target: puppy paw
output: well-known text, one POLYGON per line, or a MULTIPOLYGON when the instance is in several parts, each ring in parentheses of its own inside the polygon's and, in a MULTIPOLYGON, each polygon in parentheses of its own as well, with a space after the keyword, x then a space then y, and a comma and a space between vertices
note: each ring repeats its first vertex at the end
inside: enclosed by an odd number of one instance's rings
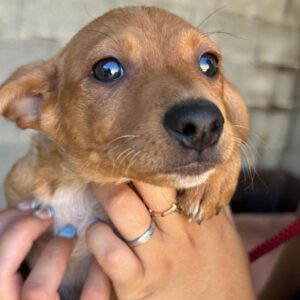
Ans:
POLYGON ((180 208, 187 216, 190 221, 194 220, 200 225, 203 221, 208 219, 215 215, 219 214, 222 208, 226 206, 229 202, 231 198, 226 198, 226 201, 223 197, 221 200, 218 191, 217 193, 218 188, 214 191, 210 191, 210 189, 206 187, 202 189, 196 188, 184 190, 186 191, 179 197, 178 196, 178 201, 180 208))
POLYGON ((189 189, 181 190, 177 193, 177 200, 181 209, 187 216, 190 221, 194 220, 199 224, 215 215, 218 215, 223 208, 228 205, 236 188, 239 172, 239 160, 236 159, 233 163, 225 165, 218 169, 209 177, 205 183, 200 186, 189 189))

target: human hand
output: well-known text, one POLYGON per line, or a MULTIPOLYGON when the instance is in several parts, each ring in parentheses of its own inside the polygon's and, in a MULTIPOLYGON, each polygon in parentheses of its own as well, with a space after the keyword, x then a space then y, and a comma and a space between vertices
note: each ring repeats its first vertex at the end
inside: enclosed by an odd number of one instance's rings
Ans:
MULTIPOLYGON (((118 299, 220 299, 255 299, 246 254, 232 222, 223 210, 220 215, 205 222, 199 226, 194 223, 188 223, 186 217, 178 213, 173 213, 164 217, 154 217, 156 227, 152 236, 147 242, 136 247, 131 247, 114 233, 110 226, 102 222, 97 222, 90 227, 87 233, 87 244, 100 266, 111 280, 118 299)), ((164 211, 174 203, 175 193, 172 189, 156 187, 144 183, 136 182, 135 187, 143 199, 144 204, 139 198, 127 185, 118 186, 108 197, 103 197, 103 187, 94 186, 94 190, 120 235, 127 241, 134 240, 145 232, 152 221, 147 206, 154 211, 164 211)), ((89 287, 97 294, 97 280, 89 287)))
POLYGON ((53 211, 49 208, 36 210, 33 201, 25 201, 20 206, 21 209, 12 208, 0 212, 0 298, 7 300, 17 300, 22 299, 26 300, 30 299, 49 300, 60 299, 57 291, 61 282, 67 263, 70 254, 73 248, 75 241, 75 232, 66 227, 61 230, 57 236, 50 240, 43 250, 36 262, 27 279, 24 282, 18 271, 18 269, 30 250, 34 241, 44 233, 52 224, 53 211))

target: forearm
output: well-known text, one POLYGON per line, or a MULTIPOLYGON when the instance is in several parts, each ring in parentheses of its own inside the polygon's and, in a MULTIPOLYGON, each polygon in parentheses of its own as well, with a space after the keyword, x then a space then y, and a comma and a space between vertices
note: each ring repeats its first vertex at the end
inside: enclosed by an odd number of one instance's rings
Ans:
POLYGON ((300 259, 299 255, 300 243, 300 236, 293 239, 286 245, 281 254, 277 263, 274 268, 272 273, 268 281, 264 287, 259 297, 260 300, 287 299, 291 296, 291 295, 300 285, 300 259))

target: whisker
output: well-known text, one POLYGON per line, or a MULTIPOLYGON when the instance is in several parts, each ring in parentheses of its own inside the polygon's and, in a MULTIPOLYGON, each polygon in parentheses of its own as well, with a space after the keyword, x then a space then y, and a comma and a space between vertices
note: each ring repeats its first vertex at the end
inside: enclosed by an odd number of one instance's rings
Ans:
MULTIPOLYGON (((252 177, 250 175, 249 167, 250 168, 246 160, 246 164, 245 166, 241 168, 241 170, 243 174, 243 182, 247 182, 247 178, 248 178, 252 177)), ((243 151, 241 150, 239 149, 241 148, 236 148, 235 150, 234 148, 234 153, 238 155, 244 155, 243 151)), ((238 142, 235 143, 239 144, 238 142)), ((240 147, 242 146, 241 144, 240 147)), ((248 187, 247 188, 248 190, 248 187)))
POLYGON ((93 32, 97 32, 102 34, 114 41, 120 48, 121 44, 119 40, 117 38, 115 31, 109 26, 102 21, 99 20, 98 17, 96 17, 92 16, 90 12, 88 10, 86 6, 85 5, 85 10, 87 15, 94 21, 99 24, 107 28, 114 36, 115 37, 113 37, 108 34, 103 32, 99 32, 96 30, 90 30, 93 32))
POLYGON ((106 147, 108 148, 109 147, 114 143, 118 141, 126 139, 131 140, 131 139, 139 137, 140 136, 134 135, 126 134, 128 135, 123 135, 119 136, 108 143, 106 147))
POLYGON ((249 150, 251 154, 251 151, 253 156, 254 156, 254 152, 257 156, 259 154, 258 151, 254 145, 251 141, 247 141, 249 142, 245 143, 245 148, 246 146, 249 150))
POLYGON ((199 24, 199 25, 196 27, 200 29, 200 27, 206 23, 210 18, 214 16, 219 12, 224 9, 227 5, 228 4, 226 4, 222 6, 218 8, 217 8, 206 16, 199 24))
POLYGON ((128 173, 131 167, 134 167, 132 166, 136 163, 138 156, 142 151, 141 150, 137 151, 135 154, 134 153, 130 159, 130 161, 126 169, 126 174, 128 173))
POLYGON ((101 34, 106 37, 110 39, 116 43, 118 47, 120 47, 120 43, 115 39, 107 33, 97 30, 89 29, 84 29, 81 31, 85 32, 89 32, 101 34))
POLYGON ((112 149, 108 152, 108 156, 110 157, 110 161, 112 162, 113 166, 113 174, 115 174, 116 173, 118 168, 120 165, 119 163, 118 165, 118 160, 122 158, 121 157, 127 153, 127 152, 132 150, 132 148, 127 148, 120 153, 118 155, 116 159, 114 153, 115 152, 119 153, 118 152, 113 150, 118 150, 121 146, 122 145, 118 145, 112 149), (112 155, 109 154, 112 153, 112 155))
POLYGON ((106 147, 106 151, 108 156, 112 162, 113 164, 113 173, 115 174, 120 166, 122 165, 127 156, 130 156, 135 150, 131 147, 127 147, 124 151, 123 149, 126 144, 130 144, 132 140, 141 137, 138 135, 129 134, 125 134, 115 138, 108 143, 106 147))
POLYGON ((116 162, 117 161, 124 155, 129 151, 134 150, 132 148, 128 148, 126 149, 119 154, 116 158, 116 162))
POLYGON ((244 141, 237 137, 234 137, 234 141, 237 145, 238 147, 235 152, 238 153, 242 154, 245 160, 246 166, 247 167, 247 171, 249 171, 252 165, 251 163, 250 165, 250 159, 249 159, 247 151, 246 152, 247 147, 245 145, 244 141))
POLYGON ((131 150, 127 152, 123 155, 122 159, 119 160, 119 166, 121 166, 126 159, 126 158, 131 157, 129 156, 137 151, 135 149, 131 149, 131 150))
MULTIPOLYGON (((251 135, 252 135, 256 138, 262 141, 263 143, 262 139, 263 141, 263 136, 257 132, 256 132, 251 129, 251 135)), ((234 124, 233 123, 232 127, 236 127, 248 130, 249 129, 245 126, 234 124)), ((249 141, 248 142, 249 144, 249 141)))
POLYGON ((247 39, 237 35, 237 34, 229 32, 221 31, 211 31, 209 32, 204 32, 203 35, 204 36, 208 37, 215 34, 222 34, 227 35, 234 38, 242 40, 250 40, 248 39, 247 39))
MULTIPOLYGON (((244 142, 244 141, 237 137, 234 137, 234 141, 239 147, 244 158, 246 163, 246 167, 243 171, 245 176, 247 174, 245 173, 246 171, 250 180, 250 185, 246 188, 248 189, 249 187, 253 189, 254 183, 254 179, 257 173, 256 171, 255 164, 255 155, 252 153, 254 152, 249 145, 249 144, 244 142)), ((244 178, 245 181, 245 177, 244 178)))
POLYGON ((239 127, 244 129, 248 129, 248 127, 238 124, 234 124, 231 126, 235 127, 239 127))
POLYGON ((252 188, 250 189, 253 189, 253 185, 255 176, 255 169, 254 165, 252 165, 246 151, 243 146, 240 148, 246 160, 247 169, 246 170, 248 171, 248 175, 250 180, 250 185, 248 185, 252 188))

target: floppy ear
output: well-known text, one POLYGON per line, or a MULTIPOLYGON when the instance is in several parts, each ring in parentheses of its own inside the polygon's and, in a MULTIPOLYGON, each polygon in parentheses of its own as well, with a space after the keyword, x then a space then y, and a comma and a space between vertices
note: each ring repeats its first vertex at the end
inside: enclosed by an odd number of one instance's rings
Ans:
POLYGON ((38 62, 23 66, 16 70, 0 87, 0 114, 1 114, 8 119, 15 122, 17 126, 23 129, 28 128, 39 129, 39 124, 41 109, 46 100, 55 92, 57 83, 57 74, 55 61, 53 60, 38 62))
POLYGON ((240 94, 234 86, 226 80, 224 82, 224 97, 226 110, 228 118, 232 125, 235 136, 239 138, 243 141, 246 142, 248 138, 249 132, 249 124, 248 111, 244 100, 240 94))

